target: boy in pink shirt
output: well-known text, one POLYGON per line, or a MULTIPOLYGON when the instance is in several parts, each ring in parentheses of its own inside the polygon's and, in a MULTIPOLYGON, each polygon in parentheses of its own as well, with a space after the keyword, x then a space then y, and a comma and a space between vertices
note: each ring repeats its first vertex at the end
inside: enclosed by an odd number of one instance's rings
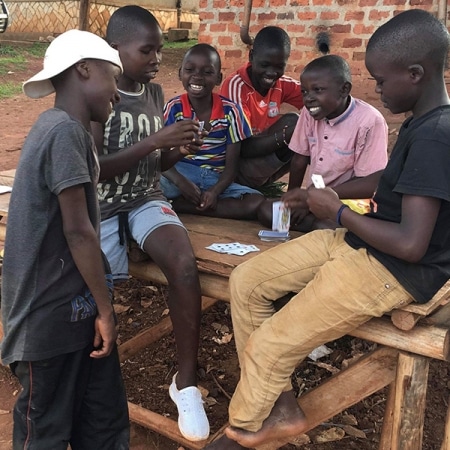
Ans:
MULTIPOLYGON (((352 86, 349 66, 344 59, 336 55, 327 55, 311 61, 300 75, 304 105, 289 145, 294 154, 291 163, 288 191, 281 199, 284 201, 296 199, 299 205, 291 211, 291 229, 307 232, 319 228, 337 226, 316 219, 310 212, 306 204, 306 190, 302 187, 303 181, 306 188, 310 187, 312 183, 310 177, 304 181, 306 171, 309 165, 309 174, 318 174, 322 176, 326 186, 332 187, 338 194, 340 198, 350 199, 371 198, 378 180, 376 175, 364 190, 354 189, 351 180, 367 176, 384 169, 387 163, 388 128, 385 119, 377 109, 361 100, 353 98, 350 94, 352 86)), ((267 201, 260 207, 259 216, 262 223, 271 225, 272 201, 267 201)))

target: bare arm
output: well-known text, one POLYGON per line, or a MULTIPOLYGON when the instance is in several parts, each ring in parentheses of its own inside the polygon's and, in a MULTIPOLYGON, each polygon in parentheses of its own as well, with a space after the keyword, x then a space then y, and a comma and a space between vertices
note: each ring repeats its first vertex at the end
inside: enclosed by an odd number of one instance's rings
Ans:
MULTIPOLYGON (((400 223, 390 222, 373 218, 358 214, 346 207, 343 211, 341 217, 341 223, 371 246, 385 253, 406 261, 413 263, 420 261, 428 248, 441 205, 441 200, 431 197, 404 195, 402 202, 402 218, 400 223)), ((337 212, 342 204, 339 200, 337 194, 331 189, 308 189, 308 205, 313 214, 320 219, 328 219, 335 220, 337 212)))
MULTIPOLYGON (((194 143, 201 146, 202 142, 198 135, 198 122, 190 120, 183 120, 162 128, 157 132, 136 143, 113 154, 104 155, 101 150, 103 146, 104 133, 103 126, 97 123, 92 123, 91 127, 96 145, 99 150, 100 172, 100 180, 109 179, 114 177, 127 171, 150 153, 158 149, 166 148, 179 147, 194 143)), ((179 152, 177 152, 177 158, 172 165, 184 156, 179 152)))
POLYGON ((337 195, 342 199, 368 198, 372 197, 378 185, 378 183, 384 170, 380 170, 370 175, 364 177, 358 178, 354 178, 340 185, 333 188, 337 195))
POLYGON ((91 357, 98 358, 108 356, 111 352, 117 337, 117 333, 115 325, 113 310, 105 279, 105 273, 98 236, 90 221, 87 209, 85 192, 83 185, 78 185, 62 191, 58 197, 62 215, 64 232, 67 242, 76 265, 86 283, 96 302, 98 313, 95 323, 95 334, 93 346, 97 349, 91 353, 91 357))
POLYGON ((306 156, 298 154, 299 153, 294 153, 291 161, 289 179, 288 187, 288 191, 289 191, 295 188, 300 188, 303 182, 306 170, 308 165, 310 161, 310 158, 306 156))

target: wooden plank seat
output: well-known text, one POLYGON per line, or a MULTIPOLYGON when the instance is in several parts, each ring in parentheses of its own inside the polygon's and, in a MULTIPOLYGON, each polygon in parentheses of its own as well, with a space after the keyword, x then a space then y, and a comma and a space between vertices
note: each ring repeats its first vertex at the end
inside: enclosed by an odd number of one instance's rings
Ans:
MULTIPOLYGON (((448 301, 450 290, 449 281, 427 305, 409 305, 393 311, 389 316, 373 319, 351 332, 351 336, 377 343, 377 348, 356 362, 301 396, 298 401, 308 418, 311 429, 388 385, 389 391, 379 446, 379 450, 418 450, 422 448, 423 430, 429 359, 433 358, 445 361, 450 361, 450 305, 448 301)), ((188 230, 198 264, 203 297, 202 309, 207 309, 217 301, 229 301, 228 280, 231 271, 240 263, 259 254, 253 252, 243 256, 220 254, 205 248, 213 243, 239 242, 243 244, 255 244, 262 252, 278 244, 259 240, 257 233, 261 227, 257 222, 238 221, 183 215, 182 219, 188 230)), ((200 449, 220 435, 227 424, 206 441, 194 443, 182 438, 175 421, 129 402, 131 420, 179 443, 187 448, 200 449)), ((121 361, 125 360, 172 331, 171 318, 165 317, 156 325, 143 331, 120 346, 119 350, 121 361)), ((168 283, 159 268, 136 248, 130 248, 130 275, 138 278, 162 284, 168 283)), ((8 210, 9 193, 0 197, 0 214, 3 218, 0 224, 0 240, 4 232, 8 210)), ((450 417, 448 413, 441 450, 450 450, 450 417)), ((264 446, 264 450, 277 448, 287 442, 276 442, 264 446)), ((0 185, 4 175, 0 171, 0 185)), ((4 176, 12 178, 10 172, 4 176)), ((295 238, 299 233, 291 233, 295 238)))

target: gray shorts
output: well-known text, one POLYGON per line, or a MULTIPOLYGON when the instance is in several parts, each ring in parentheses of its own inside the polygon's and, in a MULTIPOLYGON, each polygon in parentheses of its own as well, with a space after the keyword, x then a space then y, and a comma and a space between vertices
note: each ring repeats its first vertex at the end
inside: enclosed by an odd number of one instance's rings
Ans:
MULTIPOLYGON (((142 250, 146 239, 153 231, 162 226, 169 225, 177 225, 184 228, 184 226, 170 204, 164 201, 149 201, 128 213, 128 222, 130 235, 137 243, 142 250)), ((101 222, 101 247, 109 262, 114 280, 123 280, 129 278, 128 267, 127 243, 120 245, 119 222, 119 216, 116 215, 101 222)))

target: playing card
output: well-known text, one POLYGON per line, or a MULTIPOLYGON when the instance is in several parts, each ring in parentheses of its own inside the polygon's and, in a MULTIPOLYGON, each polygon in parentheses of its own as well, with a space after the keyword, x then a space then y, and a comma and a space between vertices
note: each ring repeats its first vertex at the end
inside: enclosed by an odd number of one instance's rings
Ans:
POLYGON ((250 252, 256 251, 260 251, 259 248, 254 245, 250 245, 240 244, 238 241, 233 243, 214 243, 205 248, 215 251, 219 253, 223 253, 235 255, 242 256, 250 252))
POLYGON ((272 230, 281 232, 285 232, 289 231, 290 225, 290 208, 286 207, 284 203, 280 201, 273 203, 273 208, 272 230))
POLYGON ((320 189, 325 188, 325 184, 323 178, 320 174, 312 174, 311 177, 313 183, 315 188, 320 189))

